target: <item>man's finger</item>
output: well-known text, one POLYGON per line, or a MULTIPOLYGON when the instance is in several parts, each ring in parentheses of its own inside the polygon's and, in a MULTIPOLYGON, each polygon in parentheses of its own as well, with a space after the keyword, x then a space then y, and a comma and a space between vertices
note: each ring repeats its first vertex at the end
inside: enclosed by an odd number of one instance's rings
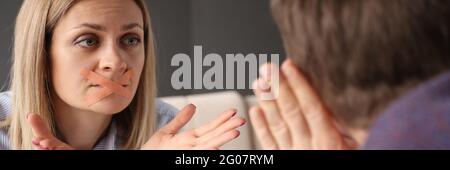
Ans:
POLYGON ((259 104, 264 112, 265 113, 265 117, 269 126, 270 131, 277 143, 277 146, 281 149, 290 149, 292 145, 292 139, 288 128, 285 122, 281 116, 279 109, 275 100, 264 100, 259 98, 263 92, 264 93, 271 93, 269 92, 264 92, 260 89, 258 88, 258 84, 263 84, 266 82, 262 79, 258 79, 253 85, 255 95, 258 96, 259 100, 259 104))
POLYGON ((160 132, 163 132, 169 134, 175 134, 185 125, 189 122, 195 112, 196 108, 193 104, 189 104, 182 109, 173 120, 168 123, 167 125, 160 129, 160 132))
POLYGON ((323 104, 316 92, 311 85, 307 79, 295 66, 289 58, 282 66, 283 72, 286 76, 290 86, 295 88, 292 89, 301 106, 302 112, 308 124, 313 140, 312 144, 319 148, 327 148, 330 143, 336 143, 336 140, 340 140, 338 133, 331 120, 332 120, 331 116, 326 108, 323 104))
POLYGON ((276 142, 269 129, 269 126, 264 115, 259 107, 252 107, 249 112, 250 119, 256 136, 261 145, 262 148, 268 150, 273 150, 278 149, 277 143, 276 142))
MULTIPOLYGON (((279 72, 278 87, 279 94, 276 99, 276 102, 280 112, 281 116, 286 123, 289 129, 293 143, 297 148, 295 149, 310 149, 311 137, 308 125, 302 113, 300 106, 300 104, 292 91, 292 89, 289 85, 283 72, 279 72)), ((273 65, 269 67, 274 67, 273 65)))

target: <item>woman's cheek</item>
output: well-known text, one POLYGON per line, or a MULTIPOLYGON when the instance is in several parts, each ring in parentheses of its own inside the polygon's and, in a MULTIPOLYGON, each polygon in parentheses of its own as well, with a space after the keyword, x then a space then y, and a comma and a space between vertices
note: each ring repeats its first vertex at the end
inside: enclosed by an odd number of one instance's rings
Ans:
POLYGON ((54 74, 53 82, 53 86, 56 92, 56 95, 65 103, 72 106, 81 106, 82 96, 78 94, 83 94, 83 90, 82 87, 78 84, 80 84, 75 77, 79 77, 77 76, 68 76, 74 74, 67 74, 63 71, 59 71, 55 70, 54 74))

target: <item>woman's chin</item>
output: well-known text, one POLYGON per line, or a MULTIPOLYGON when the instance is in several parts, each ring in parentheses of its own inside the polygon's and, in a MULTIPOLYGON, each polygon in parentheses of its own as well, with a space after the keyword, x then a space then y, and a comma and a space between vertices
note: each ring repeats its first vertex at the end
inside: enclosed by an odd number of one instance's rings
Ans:
POLYGON ((96 103, 91 105, 89 108, 89 110, 99 113, 106 114, 110 115, 118 113, 125 109, 130 103, 131 102, 130 99, 127 99, 122 97, 115 94, 114 94, 104 98, 96 103))

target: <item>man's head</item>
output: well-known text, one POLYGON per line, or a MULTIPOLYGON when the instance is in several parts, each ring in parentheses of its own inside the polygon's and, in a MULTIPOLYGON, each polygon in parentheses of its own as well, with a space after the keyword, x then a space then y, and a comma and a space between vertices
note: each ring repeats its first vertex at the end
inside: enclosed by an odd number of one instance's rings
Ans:
POLYGON ((449 37, 450 32, 449 25, 450 16, 449 8, 450 2, 446 0, 307 0, 271 0, 272 12, 275 20, 281 32, 285 48, 288 55, 301 70, 309 77, 311 82, 316 88, 325 103, 338 119, 351 127, 358 128, 368 128, 376 115, 381 112, 394 100, 408 90, 417 85, 450 68, 449 37))

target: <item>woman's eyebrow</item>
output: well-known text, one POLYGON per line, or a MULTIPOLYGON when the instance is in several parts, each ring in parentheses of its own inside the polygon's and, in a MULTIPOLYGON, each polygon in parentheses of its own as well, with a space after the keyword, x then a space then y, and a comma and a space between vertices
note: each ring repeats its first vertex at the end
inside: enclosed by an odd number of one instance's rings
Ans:
POLYGON ((132 29, 136 27, 141 29, 142 31, 143 29, 143 28, 140 24, 136 23, 131 23, 129 24, 128 24, 122 27, 122 30, 128 30, 132 29))
POLYGON ((73 28, 74 29, 78 29, 84 27, 88 27, 96 30, 103 31, 105 30, 105 27, 102 26, 97 24, 85 23, 84 23, 80 24, 80 25, 73 28))
MULTIPOLYGON (((84 27, 89 27, 89 28, 101 31, 105 31, 106 29, 106 28, 102 26, 97 24, 87 23, 83 23, 78 26, 77 26, 72 29, 78 29, 84 27)), ((142 31, 143 29, 143 28, 140 24, 136 23, 129 23, 131 24, 124 25, 122 28, 123 31, 132 29, 136 27, 141 29, 142 31)))

